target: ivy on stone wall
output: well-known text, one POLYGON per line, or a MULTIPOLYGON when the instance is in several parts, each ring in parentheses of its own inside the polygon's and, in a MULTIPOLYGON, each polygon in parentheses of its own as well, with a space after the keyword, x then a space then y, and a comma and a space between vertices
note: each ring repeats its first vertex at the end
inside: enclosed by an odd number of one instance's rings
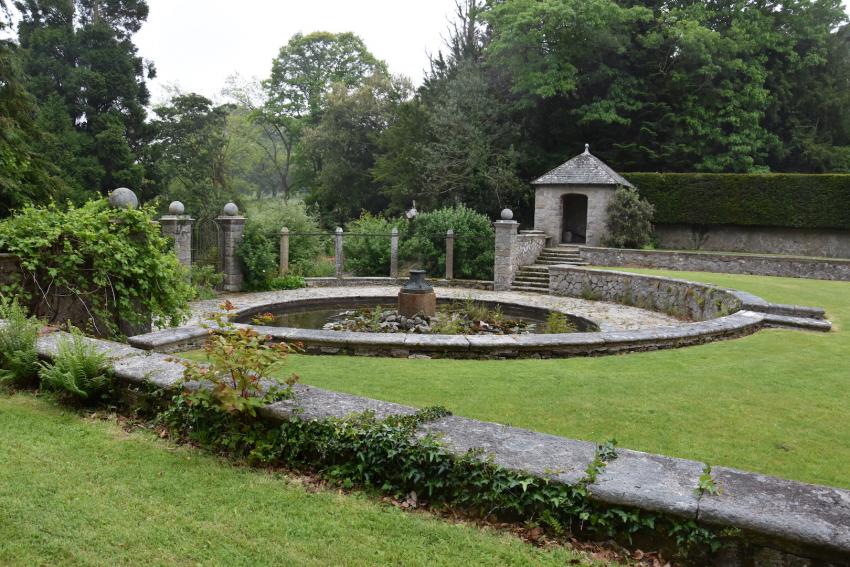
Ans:
POLYGON ((69 317, 73 323, 101 336, 117 336, 126 325, 145 325, 151 322, 161 325, 178 325, 188 313, 188 300, 192 298, 193 291, 168 239, 161 235, 159 226, 153 222, 155 211, 152 207, 119 210, 111 208, 103 198, 78 208, 71 206, 64 210, 52 205, 45 207, 27 206, 16 215, 0 223, 0 250, 15 254, 19 259, 24 289, 28 291, 31 311, 55 323, 64 324, 69 317))
POLYGON ((745 174, 634 173, 624 175, 656 209, 655 222, 662 224, 731 225, 820 229, 850 229, 850 175, 842 174, 809 175, 805 174, 745 174))

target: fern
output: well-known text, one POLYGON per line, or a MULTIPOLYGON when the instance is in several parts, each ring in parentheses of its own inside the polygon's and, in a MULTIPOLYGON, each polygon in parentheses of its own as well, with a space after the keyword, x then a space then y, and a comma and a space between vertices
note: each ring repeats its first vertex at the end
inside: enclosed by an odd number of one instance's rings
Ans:
POLYGON ((36 342, 41 325, 37 319, 26 316, 23 308, 14 300, 10 301, 0 295, 0 319, 4 320, 0 325, 0 383, 22 386, 34 385, 38 372, 38 358, 36 348, 36 342))
POLYGON ((64 339, 59 342, 57 354, 52 364, 41 364, 40 374, 43 386, 81 401, 89 400, 105 395, 110 390, 112 383, 112 377, 107 366, 107 356, 97 350, 93 343, 89 342, 78 331, 74 331, 70 339, 64 339))

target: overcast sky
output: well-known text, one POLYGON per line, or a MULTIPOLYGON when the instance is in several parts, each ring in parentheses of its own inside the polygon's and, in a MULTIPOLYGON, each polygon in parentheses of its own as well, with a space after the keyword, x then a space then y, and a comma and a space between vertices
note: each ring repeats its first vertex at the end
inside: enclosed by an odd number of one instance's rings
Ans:
POLYGON ((176 84, 184 91, 193 91, 212 98, 218 95, 227 77, 236 72, 247 77, 265 78, 270 72, 272 59, 294 33, 320 31, 340 32, 351 31, 359 35, 373 54, 387 62, 391 72, 406 75, 419 85, 428 61, 427 53, 443 49, 443 39, 454 8, 454 0, 148 0, 150 16, 135 38, 141 56, 156 63, 157 77, 151 84, 153 102, 162 100, 162 85, 176 84))

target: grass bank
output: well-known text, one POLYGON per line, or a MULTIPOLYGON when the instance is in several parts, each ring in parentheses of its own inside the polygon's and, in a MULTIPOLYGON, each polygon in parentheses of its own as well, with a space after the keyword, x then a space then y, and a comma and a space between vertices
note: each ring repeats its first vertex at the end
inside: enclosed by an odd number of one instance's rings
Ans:
POLYGON ((563 548, 547 552, 531 547, 515 537, 471 526, 451 524, 422 514, 409 514, 361 495, 346 495, 326 490, 313 491, 284 475, 236 467, 191 449, 175 447, 146 433, 128 433, 113 422, 84 419, 33 395, 0 396, 0 564, 9 566, 50 565, 226 565, 230 566, 287 565, 602 565, 563 548))

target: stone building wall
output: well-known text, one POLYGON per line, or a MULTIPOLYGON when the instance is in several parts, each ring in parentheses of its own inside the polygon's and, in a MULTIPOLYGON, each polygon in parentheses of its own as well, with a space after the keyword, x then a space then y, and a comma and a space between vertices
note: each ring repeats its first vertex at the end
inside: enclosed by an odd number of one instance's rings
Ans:
POLYGON ((750 227, 730 225, 712 225, 704 227, 676 224, 668 225, 660 224, 655 226, 655 232, 661 246, 669 249, 718 251, 844 258, 850 258, 850 231, 833 229, 809 229, 766 227, 750 227))
POLYGON ((563 196, 571 193, 588 196, 587 227, 586 244, 593 246, 601 246, 607 234, 607 211, 608 205, 616 190, 615 186, 571 185, 548 185, 535 187, 535 207, 534 226, 536 230, 542 231, 552 238, 552 244, 562 243, 563 206, 563 196))
POLYGON ((727 315, 741 309, 742 301, 729 291, 705 284, 659 277, 611 271, 595 270, 560 265, 550 267, 550 294, 619 303, 662 312, 688 320, 703 321, 727 315))
POLYGON ((582 259, 593 265, 653 268, 677 270, 760 275, 829 280, 850 281, 850 259, 831 259, 768 255, 734 254, 703 252, 690 252, 655 250, 637 250, 589 247, 581 247, 582 259))

